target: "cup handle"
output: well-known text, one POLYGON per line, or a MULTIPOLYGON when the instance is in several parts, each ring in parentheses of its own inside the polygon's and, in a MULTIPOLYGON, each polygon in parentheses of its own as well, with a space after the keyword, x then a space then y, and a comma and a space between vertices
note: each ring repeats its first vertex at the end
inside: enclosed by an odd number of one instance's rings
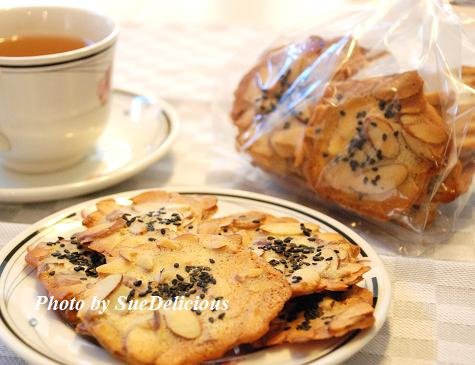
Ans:
POLYGON ((0 132, 0 152, 5 152, 10 150, 11 148, 11 147, 10 143, 8 139, 4 134, 0 132))

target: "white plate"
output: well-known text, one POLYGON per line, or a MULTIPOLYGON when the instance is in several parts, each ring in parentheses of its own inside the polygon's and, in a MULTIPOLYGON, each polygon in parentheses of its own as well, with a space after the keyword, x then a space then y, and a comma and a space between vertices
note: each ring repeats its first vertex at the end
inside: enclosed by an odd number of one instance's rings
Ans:
MULTIPOLYGON (((98 345, 78 335, 56 315, 42 306, 40 310, 35 310, 36 296, 46 294, 35 276, 35 270, 26 266, 24 259, 27 246, 43 240, 51 240, 59 236, 67 236, 81 229, 81 210, 92 211, 100 198, 82 203, 54 214, 40 221, 11 241, 0 253, 0 328, 0 334, 6 343, 22 357, 34 364, 93 364, 97 365, 119 363, 98 345)), ((361 255, 370 261, 371 270, 364 275, 363 285, 373 292, 375 307, 375 325, 367 330, 357 331, 341 339, 331 341, 311 342, 299 345, 278 346, 262 350, 235 358, 233 364, 259 365, 300 364, 316 364, 321 365, 342 362, 358 351, 373 338, 380 329, 386 318, 390 302, 391 291, 389 278, 383 264, 373 249, 359 236, 346 226, 319 212, 291 202, 263 195, 243 191, 188 187, 182 188, 166 189, 189 194, 212 194, 218 196, 218 216, 249 210, 261 210, 272 214, 291 216, 303 221, 319 223, 323 230, 336 231, 361 247, 361 255)), ((141 191, 135 191, 111 195, 123 203, 141 191)))
POLYGON ((105 188, 118 183, 141 171, 162 157, 168 151, 177 135, 179 124, 178 116, 172 107, 163 100, 157 100, 144 96, 125 91, 115 90, 113 94, 111 106, 111 113, 108 125, 99 140, 95 149, 79 163, 69 168, 57 172, 42 174, 22 174, 0 167, 0 202, 38 202, 66 198, 88 193, 105 188))

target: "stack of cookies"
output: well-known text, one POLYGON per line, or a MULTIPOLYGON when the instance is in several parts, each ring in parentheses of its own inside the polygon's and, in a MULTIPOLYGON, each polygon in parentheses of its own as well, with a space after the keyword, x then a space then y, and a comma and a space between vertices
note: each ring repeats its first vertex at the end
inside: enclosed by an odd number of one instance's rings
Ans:
POLYGON ((29 248, 25 261, 37 269, 38 277, 51 296, 58 300, 75 300, 84 303, 79 310, 70 309, 59 312, 80 334, 94 338, 115 357, 132 364, 194 364, 221 357, 228 351, 242 344, 250 344, 253 349, 282 344, 341 337, 354 330, 368 328, 374 323, 371 292, 356 285, 369 267, 358 259, 359 248, 335 233, 322 232, 317 225, 255 211, 219 218, 211 218, 218 208, 216 198, 211 196, 187 196, 159 191, 142 193, 132 199, 130 205, 120 205, 114 200, 105 200, 97 203, 97 210, 85 217, 83 223, 86 229, 67 238, 61 237, 54 241, 40 243, 29 248), (153 306, 157 298, 171 302, 171 306, 153 306), (101 310, 91 304, 98 301, 108 301, 109 305, 101 310), (192 301, 191 307, 181 304, 192 301))
POLYGON ((294 43, 268 51, 243 78, 235 92, 235 98, 231 116, 238 129, 237 145, 251 155, 255 164, 273 173, 286 177, 295 177, 303 181, 319 196, 367 217, 383 220, 393 220, 419 231, 433 221, 439 204, 451 202, 469 189, 474 171, 473 121, 470 117, 474 110, 473 69, 464 66, 462 74, 465 90, 457 100, 453 94, 425 93, 423 80, 416 70, 391 75, 374 77, 359 77, 358 72, 366 70, 377 58, 379 64, 392 57, 388 52, 375 53, 363 48, 353 39, 346 37, 328 40, 313 36, 299 43, 294 43), (457 105, 458 109, 455 128, 452 123, 457 105))

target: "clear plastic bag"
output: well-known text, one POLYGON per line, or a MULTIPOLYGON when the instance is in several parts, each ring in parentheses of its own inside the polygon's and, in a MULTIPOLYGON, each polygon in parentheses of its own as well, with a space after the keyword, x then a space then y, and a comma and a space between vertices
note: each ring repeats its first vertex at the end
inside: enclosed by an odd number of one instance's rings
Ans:
POLYGON ((403 226, 426 242, 441 237, 439 233, 448 231, 468 199, 475 165, 475 119, 475 68, 470 67, 470 60, 475 65, 474 46, 464 33, 461 21, 452 11, 449 5, 437 0, 398 0, 368 11, 326 20, 309 30, 283 38, 262 54, 255 65, 241 80, 234 94, 231 117, 238 131, 236 139, 238 148, 251 156, 253 164, 294 184, 305 186, 311 198, 374 222, 380 229, 392 231, 397 237, 403 226))

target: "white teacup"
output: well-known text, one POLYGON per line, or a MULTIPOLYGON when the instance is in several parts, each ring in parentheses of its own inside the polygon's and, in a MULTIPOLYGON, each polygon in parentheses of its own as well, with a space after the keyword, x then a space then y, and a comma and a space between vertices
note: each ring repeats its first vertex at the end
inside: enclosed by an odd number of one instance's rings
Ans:
POLYGON ((73 50, 61 53, 22 57, 0 57, 0 156, 4 165, 9 168, 23 172, 46 172, 64 168, 77 162, 91 150, 105 126, 109 113, 110 86, 114 49, 118 33, 118 28, 115 22, 105 16, 88 10, 68 7, 25 7, 0 9, 0 38, 18 35, 33 36, 48 35, 77 37, 89 41, 89 45, 73 50))

